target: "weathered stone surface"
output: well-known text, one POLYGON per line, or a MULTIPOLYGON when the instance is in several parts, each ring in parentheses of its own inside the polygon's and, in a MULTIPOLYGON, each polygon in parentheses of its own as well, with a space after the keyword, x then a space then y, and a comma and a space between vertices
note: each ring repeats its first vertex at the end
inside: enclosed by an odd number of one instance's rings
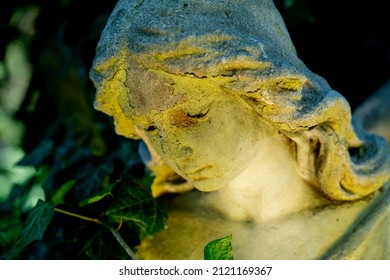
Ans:
POLYGON ((167 199, 170 215, 169 229, 142 243, 138 253, 141 258, 201 258, 204 245, 211 240, 233 233, 233 247, 236 258, 252 259, 267 258, 285 259, 342 258, 389 258, 390 250, 386 247, 389 210, 387 188, 382 188, 390 178, 390 156, 386 143, 382 138, 369 134, 352 119, 349 104, 339 93, 331 89, 325 80, 311 72, 298 58, 282 19, 271 1, 231 0, 214 1, 210 0, 146 0, 142 1, 119 1, 109 20, 99 43, 91 75, 97 89, 96 108, 114 117, 117 133, 131 138, 142 139, 149 148, 152 159, 150 167, 156 174, 153 190, 156 196, 166 192, 180 192, 194 187, 203 192, 193 191, 167 199))

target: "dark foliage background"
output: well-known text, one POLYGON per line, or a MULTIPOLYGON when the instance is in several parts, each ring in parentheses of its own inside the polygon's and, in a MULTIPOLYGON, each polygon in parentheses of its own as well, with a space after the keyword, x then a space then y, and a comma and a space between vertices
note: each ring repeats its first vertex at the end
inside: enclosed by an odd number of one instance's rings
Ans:
MULTIPOLYGON (((127 249, 135 250, 140 238, 153 234, 166 225, 167 217, 162 204, 150 196, 149 186, 152 179, 146 171, 137 153, 137 143, 115 135, 111 118, 93 110, 94 88, 87 75, 95 54, 94 50, 106 21, 117 0, 51 0, 14 0, 1 4, 0 17, 0 205, 0 256, 4 258, 35 259, 126 259, 131 258, 127 249)), ((296 0, 274 0, 284 18, 300 57, 311 70, 326 78, 333 88, 346 96, 353 109, 390 78, 390 37, 388 15, 390 11, 386 6, 386 1, 350 2, 340 7, 340 1, 296 0)))

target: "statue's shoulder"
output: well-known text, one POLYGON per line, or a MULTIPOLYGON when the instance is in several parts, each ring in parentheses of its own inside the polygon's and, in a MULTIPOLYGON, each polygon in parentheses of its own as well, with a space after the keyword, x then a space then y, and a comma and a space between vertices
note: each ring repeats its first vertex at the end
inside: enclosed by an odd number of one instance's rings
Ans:
POLYGON ((324 256, 325 259, 390 259, 390 237, 389 233, 390 219, 390 182, 388 182, 383 190, 379 190, 375 197, 365 208, 350 227, 346 229, 345 233, 328 251, 324 256))

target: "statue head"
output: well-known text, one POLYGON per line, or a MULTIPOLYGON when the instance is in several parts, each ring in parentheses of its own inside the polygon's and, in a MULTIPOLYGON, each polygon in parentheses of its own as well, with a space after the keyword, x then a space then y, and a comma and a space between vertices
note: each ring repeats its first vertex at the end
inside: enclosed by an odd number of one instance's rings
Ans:
POLYGON ((184 1, 119 1, 107 24, 99 43, 91 75, 97 89, 96 108, 114 117, 117 133, 133 139, 143 139, 148 145, 171 169, 201 190, 212 191, 226 184, 244 169, 254 149, 261 149, 262 138, 272 129, 284 136, 291 147, 301 176, 334 200, 352 200, 366 196, 381 187, 390 177, 390 159, 386 143, 379 137, 367 134, 352 118, 348 102, 338 93, 330 88, 326 81, 308 70, 298 58, 282 19, 271 1, 232 1, 192 0, 184 1))

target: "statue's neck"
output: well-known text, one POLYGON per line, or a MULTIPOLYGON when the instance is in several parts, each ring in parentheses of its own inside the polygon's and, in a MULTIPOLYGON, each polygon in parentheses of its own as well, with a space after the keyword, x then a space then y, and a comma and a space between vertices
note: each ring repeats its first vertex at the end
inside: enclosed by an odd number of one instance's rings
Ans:
POLYGON ((206 201, 219 211, 228 217, 235 220, 252 221, 268 221, 284 217, 288 215, 305 209, 317 207, 328 203, 328 201, 320 194, 305 182, 298 173, 295 159, 293 159, 292 152, 284 136, 276 132, 268 133, 266 138, 262 138, 261 145, 255 149, 253 157, 247 168, 236 177, 226 186, 217 191, 208 194, 206 201))

